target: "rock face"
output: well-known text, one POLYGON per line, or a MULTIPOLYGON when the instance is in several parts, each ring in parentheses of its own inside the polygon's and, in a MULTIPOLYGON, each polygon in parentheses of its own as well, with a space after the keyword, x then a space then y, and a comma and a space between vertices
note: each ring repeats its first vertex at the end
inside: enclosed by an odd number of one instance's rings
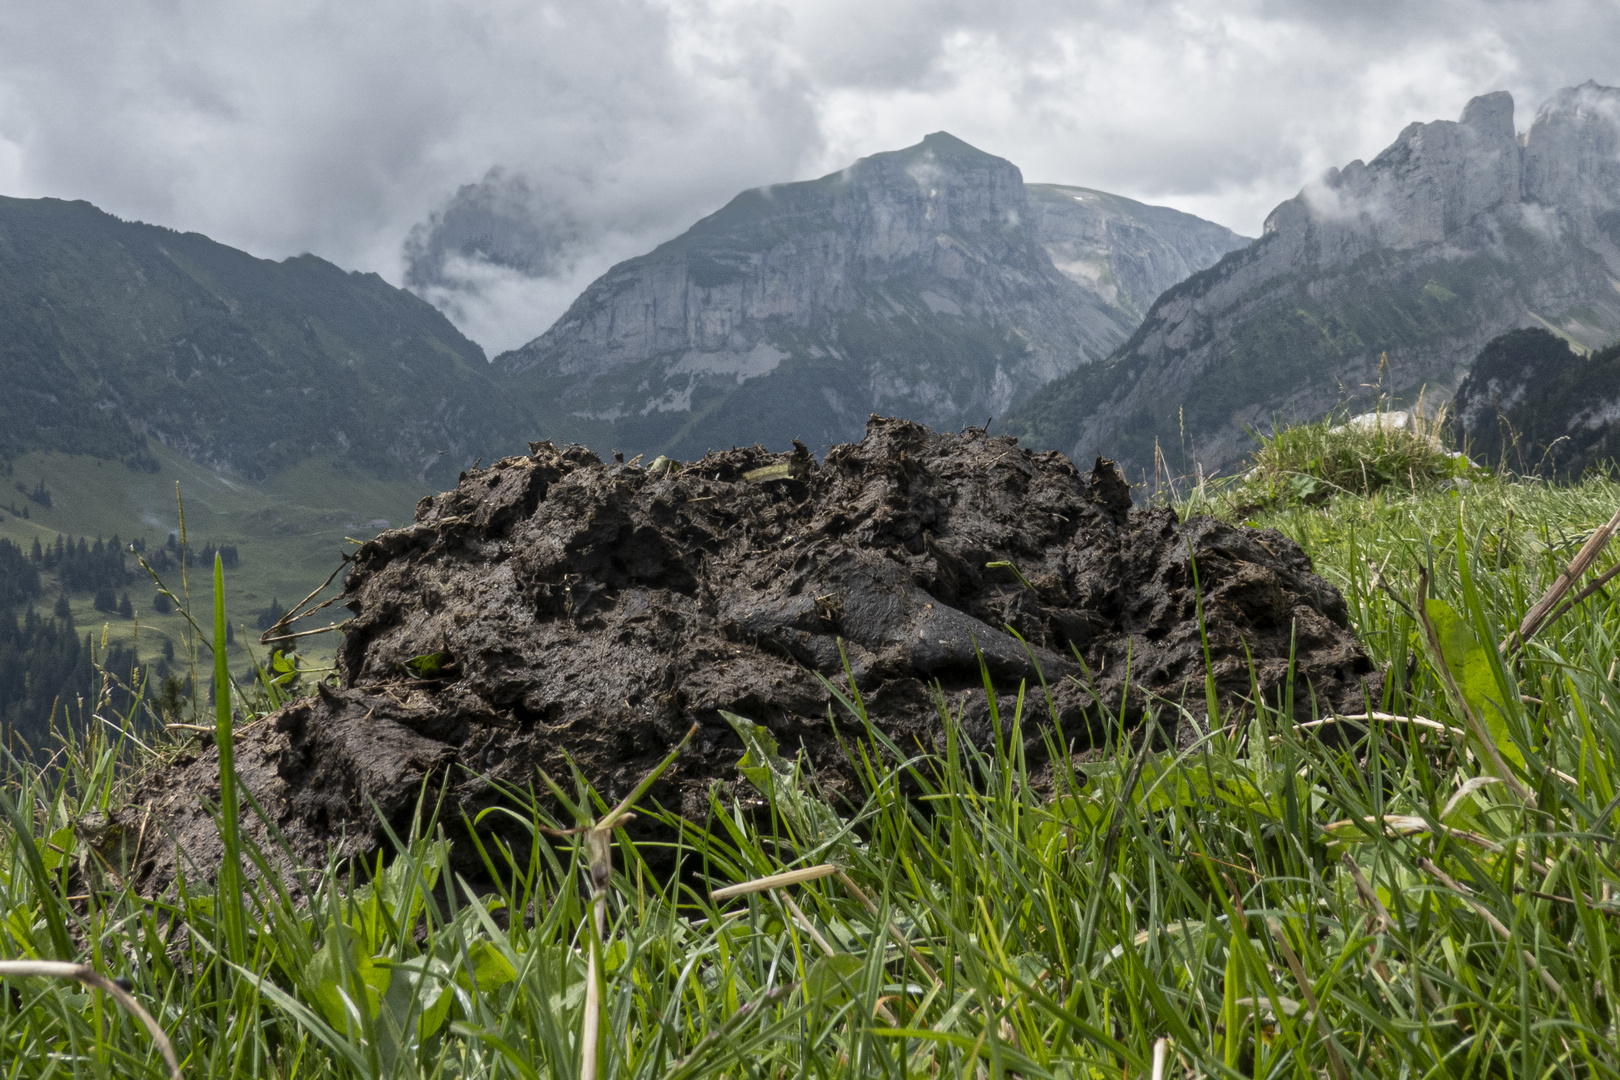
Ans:
POLYGON ((1124 314, 1134 328, 1161 293, 1250 242, 1227 228, 1186 213, 1087 188, 1052 184, 1026 184, 1035 238, 1059 270, 1124 314))
MULTIPOLYGON (((700 733, 653 795, 701 819, 711 783, 733 779, 742 748, 722 709, 766 725, 788 754, 801 749, 826 779, 848 787, 852 769, 836 739, 864 735, 828 686, 858 686, 873 723, 903 748, 943 746, 941 702, 981 746, 992 737, 981 657, 1005 717, 1022 685, 1036 702, 1025 723, 1026 752, 1038 767, 1054 715, 1077 750, 1086 748, 1108 716, 1140 717, 1151 701, 1183 702, 1194 715, 1204 711, 1203 612, 1217 689, 1224 699, 1284 698, 1292 650, 1294 709, 1362 709, 1381 694, 1377 673, 1348 628, 1344 601, 1282 534, 1137 509, 1110 462, 1083 474, 1059 453, 1033 453, 978 431, 940 435, 911 422, 873 418, 862 443, 835 447, 819 465, 805 450, 773 455, 758 447, 712 454, 677 471, 601 462, 586 451, 536 443, 532 456, 505 459, 420 504, 416 523, 363 545, 345 585, 352 618, 338 660, 343 688, 292 705, 239 739, 236 757, 244 782, 298 851, 313 855, 344 834, 351 853, 378 840, 371 805, 400 828, 422 790, 444 794, 447 821, 494 802, 497 785, 529 786, 538 767, 562 777, 568 754, 609 799, 624 794, 696 723, 700 733)), ((196 802, 218 762, 206 749, 147 786, 152 811, 204 867, 216 830, 196 802)), ((173 872, 167 853, 144 870, 150 881, 173 872)))
POLYGON ((907 150, 878 154, 822 179, 748 191, 677 239, 616 267, 589 287, 556 325, 529 345, 496 359, 536 409, 536 427, 547 437, 630 451, 696 457, 711 448, 756 443, 783 450, 795 436, 817 447, 858 437, 870 412, 895 413, 947 429, 1001 415, 1044 383, 1109 353, 1129 335, 1156 290, 1244 242, 1226 230, 1193 217, 1079 189, 1026 187, 1016 166, 938 132, 907 150))
POLYGON ((1209 469, 1231 466, 1250 446, 1245 428, 1320 415, 1339 404, 1361 405, 1381 390, 1409 403, 1427 385, 1433 399, 1450 395, 1485 342, 1514 327, 1545 326, 1589 348, 1605 346, 1620 333, 1620 90, 1589 84, 1559 92, 1542 107, 1525 135, 1515 135, 1512 98, 1500 91, 1472 100, 1459 121, 1409 125, 1375 160, 1331 171, 1270 214, 1261 239, 1165 293, 1127 344, 1105 363, 1078 370, 1043 390, 1007 423, 1028 441, 1061 448, 1077 456, 1104 446, 1119 454, 1133 478, 1152 464, 1156 443, 1174 466, 1191 471, 1195 459, 1209 469))
POLYGON ((1540 328, 1512 331, 1486 344, 1453 399, 1450 419, 1460 440, 1474 459, 1500 464, 1521 474, 1568 478, 1590 468, 1612 469, 1620 450, 1620 343, 1586 356, 1577 355, 1564 340, 1540 328))

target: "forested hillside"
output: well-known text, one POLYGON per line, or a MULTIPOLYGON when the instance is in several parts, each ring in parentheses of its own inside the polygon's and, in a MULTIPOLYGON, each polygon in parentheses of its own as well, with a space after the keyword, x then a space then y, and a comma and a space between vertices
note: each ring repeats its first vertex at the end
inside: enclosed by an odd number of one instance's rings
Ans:
MULTIPOLYGON (((45 593, 42 572, 47 563, 45 552, 38 548, 30 555, 8 540, 0 539, 0 721, 10 746, 17 736, 36 749, 45 745, 53 709, 61 719, 81 719, 80 708, 96 683, 95 663, 112 672, 129 673, 135 662, 133 651, 120 644, 97 651, 94 634, 77 631, 65 594, 52 605, 45 593), (43 600, 49 609, 42 613, 37 607, 43 600)), ((69 583, 99 591, 132 581, 116 548, 99 542, 93 547, 80 543, 54 549, 49 565, 65 589, 69 583)), ((111 704, 122 713, 129 713, 130 695, 124 691, 111 704)), ((168 673, 166 664, 154 672, 160 679, 168 673)))

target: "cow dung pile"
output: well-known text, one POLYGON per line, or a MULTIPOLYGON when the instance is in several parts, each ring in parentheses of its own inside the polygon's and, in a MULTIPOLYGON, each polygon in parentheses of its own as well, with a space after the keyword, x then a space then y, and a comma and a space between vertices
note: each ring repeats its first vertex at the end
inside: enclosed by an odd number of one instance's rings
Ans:
MULTIPOLYGON (((532 453, 466 472, 454 490, 421 500, 412 526, 385 532, 358 549, 344 586, 349 620, 338 657, 339 686, 292 704, 237 736, 240 779, 300 858, 361 854, 381 841, 376 812, 403 831, 424 792, 450 822, 498 802, 501 789, 534 789, 539 768, 565 778, 570 758, 608 801, 623 795, 696 724, 695 739, 650 794, 664 805, 702 819, 714 783, 733 783, 743 747, 722 710, 767 726, 786 753, 798 751, 833 789, 855 790, 842 739, 863 731, 828 688, 857 688, 873 723, 904 749, 943 746, 942 698, 959 727, 983 746, 991 736, 982 664, 999 698, 1009 704, 1023 684, 1039 705, 1026 711, 1029 755, 1041 759, 1053 715, 1076 751, 1101 737, 1106 716, 1136 718, 1168 701, 1204 714, 1205 638, 1218 692, 1230 703, 1260 692, 1277 701, 1292 663, 1297 710, 1362 710, 1379 677, 1348 626, 1344 601, 1282 533, 1132 506, 1129 488, 1108 460, 1083 473, 1059 452, 1035 453, 979 430, 940 434, 912 422, 873 417, 861 442, 833 447, 820 464, 800 445, 791 454, 736 448, 688 464, 603 461, 583 448, 533 444, 532 453)), ((176 855, 207 873, 220 852, 207 801, 217 799, 217 752, 205 737, 150 781, 123 816, 146 835, 139 877, 156 885, 173 878, 176 855)))

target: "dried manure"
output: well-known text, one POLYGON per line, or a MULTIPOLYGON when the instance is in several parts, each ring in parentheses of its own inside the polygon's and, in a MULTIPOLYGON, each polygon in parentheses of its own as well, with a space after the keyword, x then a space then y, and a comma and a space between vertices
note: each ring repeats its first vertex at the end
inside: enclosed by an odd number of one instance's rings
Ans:
MULTIPOLYGON (((1297 711, 1362 710, 1379 677, 1347 625, 1345 602, 1281 533, 1132 507, 1128 487, 1107 460, 1082 473, 1060 453, 1035 453, 977 430, 944 435, 910 422, 873 417, 862 442, 834 447, 819 464, 801 447, 786 455, 753 448, 714 453, 683 467, 601 461, 583 448, 534 444, 532 453, 465 474, 455 490, 422 500, 413 525, 384 533, 359 549, 345 585, 351 620, 338 660, 342 687, 293 704, 239 737, 236 758, 243 782, 301 856, 316 858, 333 843, 354 854, 380 842, 372 807, 403 829, 424 789, 451 822, 498 800, 497 786, 534 787, 538 768, 566 777, 569 756, 610 801, 622 795, 696 723, 700 733, 651 794, 701 819, 712 783, 734 781, 742 744, 719 713, 730 710, 769 727, 785 751, 799 750, 834 787, 850 780, 838 736, 861 733, 822 680, 858 685, 872 720, 902 747, 942 745, 941 697, 973 739, 990 738, 981 660, 999 697, 1010 702, 1022 684, 1078 750, 1100 735, 1103 714, 1138 716, 1158 698, 1204 713, 1205 641, 1222 698, 1283 692, 1292 658, 1297 711)), ((214 794, 215 751, 205 746, 147 786, 149 811, 205 870, 218 840, 199 795, 214 794)), ((144 877, 158 882, 173 874, 172 857, 150 842, 144 877)), ((1032 723, 1028 751, 1039 758, 1045 746, 1032 723)))

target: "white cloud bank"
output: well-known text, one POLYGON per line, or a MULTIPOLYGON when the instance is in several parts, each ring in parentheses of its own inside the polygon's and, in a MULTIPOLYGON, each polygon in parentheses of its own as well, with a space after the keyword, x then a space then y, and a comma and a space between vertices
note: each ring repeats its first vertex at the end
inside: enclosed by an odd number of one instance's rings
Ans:
POLYGON ((862 155, 909 144, 940 128, 1017 162, 1029 179, 1081 184, 1180 207, 1255 236, 1268 210, 1328 166, 1374 155, 1409 121, 1456 117, 1469 96, 1500 88, 1515 93, 1521 129, 1550 91, 1589 79, 1620 83, 1620 10, 1609 2, 1445 0, 1432 4, 1259 0, 1226 3, 855 0, 791 3, 691 0, 203 2, 196 0, 91 0, 73 5, 0 6, 0 194, 85 198, 116 214, 196 231, 271 258, 308 251, 403 283, 413 228, 460 219, 418 286, 493 353, 540 333, 591 278, 612 263, 671 236, 745 187, 827 173, 862 155), (482 230, 475 215, 453 216, 491 173, 521 180, 525 194, 482 230), (539 255, 511 257, 525 243, 539 255))

